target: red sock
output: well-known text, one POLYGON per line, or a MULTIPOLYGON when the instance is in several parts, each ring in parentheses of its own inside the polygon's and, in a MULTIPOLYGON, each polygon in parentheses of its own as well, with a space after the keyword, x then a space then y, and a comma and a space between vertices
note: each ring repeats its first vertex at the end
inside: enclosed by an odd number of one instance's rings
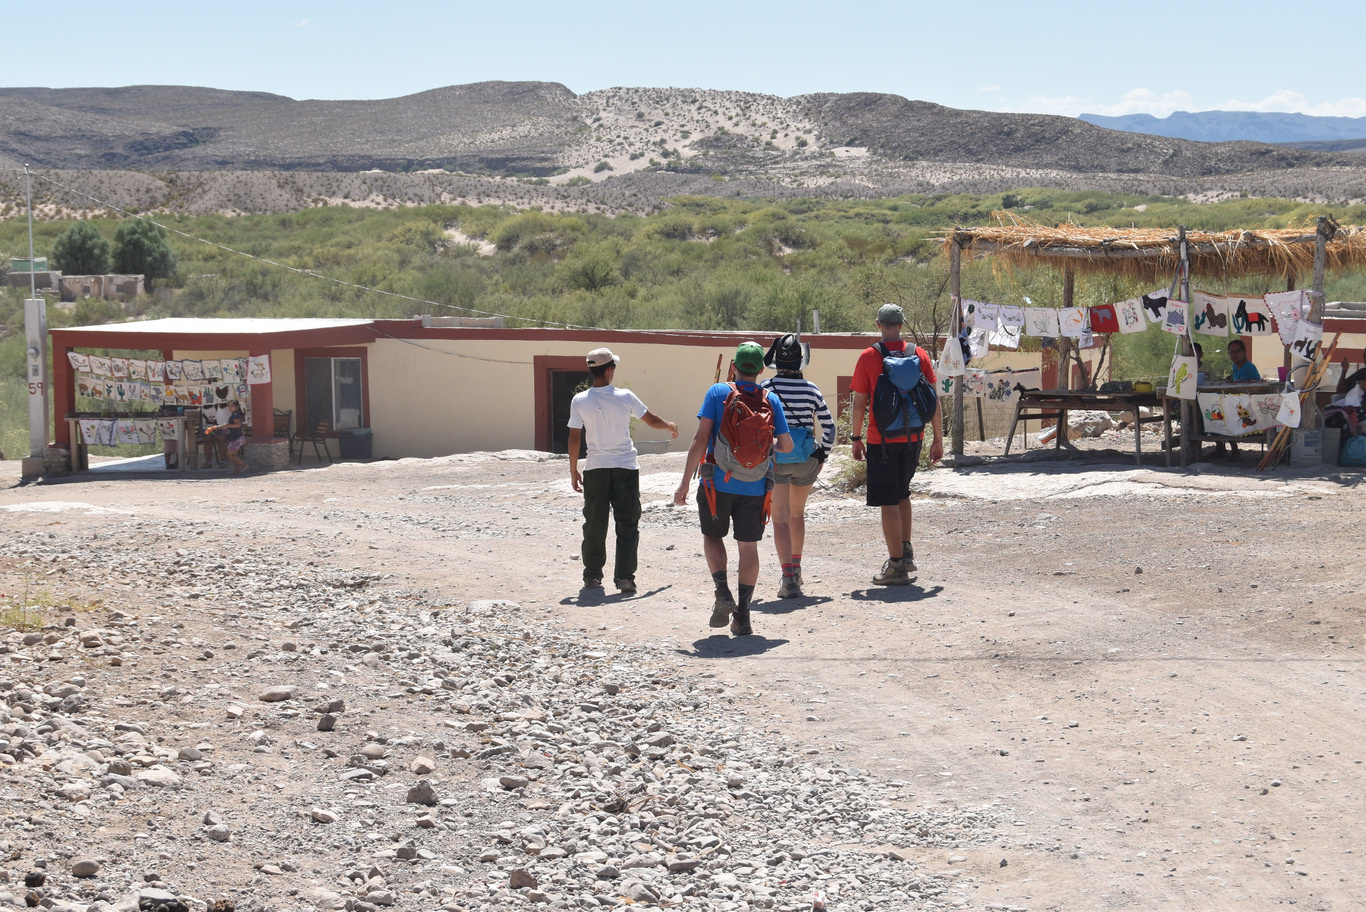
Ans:
POLYGON ((795 577, 799 568, 799 564, 795 563, 782 563, 782 569, 783 575, 787 577, 795 577))

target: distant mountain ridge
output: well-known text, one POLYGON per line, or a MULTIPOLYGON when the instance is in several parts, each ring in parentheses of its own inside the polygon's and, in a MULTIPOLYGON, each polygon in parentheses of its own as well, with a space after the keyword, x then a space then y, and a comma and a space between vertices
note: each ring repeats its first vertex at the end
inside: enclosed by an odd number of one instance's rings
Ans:
POLYGON ((763 173, 778 180, 827 170, 866 170, 867 161, 850 162, 848 148, 890 167, 926 161, 1093 173, 1146 174, 1186 178, 1248 171, 1354 163, 1351 156, 1245 144, 1217 146, 1109 130, 1068 117, 959 110, 882 93, 816 94, 788 98, 739 92, 689 89, 615 88, 578 95, 556 82, 487 82, 441 88, 400 98, 356 101, 300 101, 266 93, 172 86, 64 89, 0 88, 0 158, 52 169, 141 170, 415 171, 425 169, 598 181, 640 171, 668 169, 730 175, 763 173))
POLYGON ((1116 116, 1082 114, 1078 117, 1085 122, 1113 130, 1203 142, 1222 142, 1245 141, 1284 144, 1317 143, 1347 140, 1366 140, 1366 117, 1324 117, 1294 113, 1231 111, 1181 112, 1159 118, 1149 114, 1135 114, 1116 116))
POLYGON ((1366 199, 1366 157, 1350 150, 1354 140, 1334 140, 1310 149, 1251 142, 1211 143, 1116 131, 1070 117, 961 110, 884 93, 817 93, 789 98, 734 91, 675 88, 610 88, 578 95, 559 83, 484 81, 380 100, 297 100, 274 94, 179 86, 61 89, 0 87, 0 218, 14 217, 27 193, 20 165, 36 169, 34 206, 54 217, 79 217, 112 206, 191 213, 284 212, 325 205, 501 204, 558 211, 650 212, 681 195, 779 199, 811 197, 848 199, 943 193, 999 193, 1029 186, 1221 200, 1230 195, 1275 196, 1348 204, 1366 199))

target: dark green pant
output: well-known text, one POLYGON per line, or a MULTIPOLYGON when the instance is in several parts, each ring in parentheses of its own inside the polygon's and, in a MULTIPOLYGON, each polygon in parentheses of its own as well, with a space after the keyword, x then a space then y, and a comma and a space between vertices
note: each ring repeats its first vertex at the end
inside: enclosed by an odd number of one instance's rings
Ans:
POLYGON ((604 468, 584 471, 582 485, 584 494, 582 559, 585 582, 602 579, 606 556, 606 541, 609 511, 615 516, 616 546, 614 579, 635 579, 639 533, 638 527, 641 513, 638 470, 604 468))

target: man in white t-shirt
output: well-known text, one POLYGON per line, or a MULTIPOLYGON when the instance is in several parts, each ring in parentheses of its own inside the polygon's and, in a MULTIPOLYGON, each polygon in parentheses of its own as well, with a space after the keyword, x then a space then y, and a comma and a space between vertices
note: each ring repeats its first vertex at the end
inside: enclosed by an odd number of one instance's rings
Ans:
POLYGON ((652 414, 633 392, 615 389, 612 384, 619 358, 606 348, 598 348, 588 354, 587 362, 593 386, 575 396, 571 402, 568 445, 571 482, 575 491, 584 493, 582 558, 584 589, 601 587, 606 557, 606 540, 609 512, 615 517, 616 539, 614 581, 623 594, 635 594, 640 510, 638 459, 630 434, 630 419, 638 418, 651 428, 670 431, 673 438, 678 436, 678 425, 652 414), (581 441, 586 436, 587 458, 582 476, 578 466, 581 441))

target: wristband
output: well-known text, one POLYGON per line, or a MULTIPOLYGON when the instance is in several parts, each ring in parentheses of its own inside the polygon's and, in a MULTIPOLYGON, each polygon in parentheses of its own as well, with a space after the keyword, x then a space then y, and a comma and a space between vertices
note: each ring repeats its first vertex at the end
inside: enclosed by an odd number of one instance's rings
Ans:
POLYGON ((851 435, 850 440, 853 441, 862 441, 863 437, 860 435, 851 435))

